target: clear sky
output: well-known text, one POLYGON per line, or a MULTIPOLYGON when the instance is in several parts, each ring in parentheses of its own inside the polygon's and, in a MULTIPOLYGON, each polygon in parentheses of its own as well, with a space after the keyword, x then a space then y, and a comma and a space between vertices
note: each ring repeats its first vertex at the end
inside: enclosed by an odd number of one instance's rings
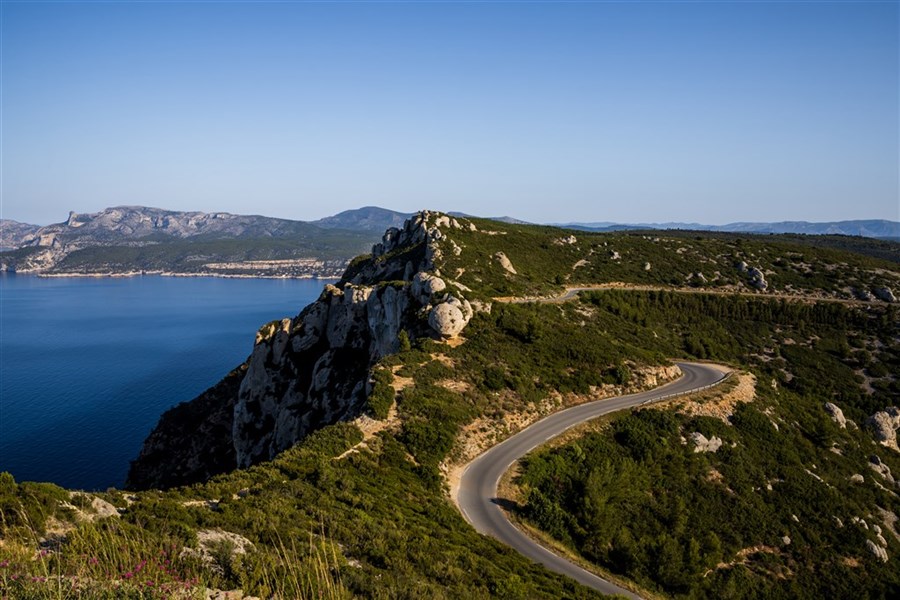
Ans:
POLYGON ((309 220, 370 204, 406 211, 429 208, 492 216, 506 214, 533 221, 704 222, 900 218, 898 194, 898 2, 471 2, 467 3, 131 2, 14 2, 2 0, 2 217, 43 224, 65 220, 68 211, 91 212, 115 205, 136 204, 181 210, 224 211, 309 220))

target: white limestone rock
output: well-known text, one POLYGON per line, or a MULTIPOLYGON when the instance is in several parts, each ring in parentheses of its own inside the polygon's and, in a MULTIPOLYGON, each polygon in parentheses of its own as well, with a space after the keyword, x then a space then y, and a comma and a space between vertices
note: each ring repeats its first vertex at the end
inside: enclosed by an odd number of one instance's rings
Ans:
POLYGON ((846 420, 841 409, 837 406, 831 402, 827 402, 823 405, 827 413, 828 412, 832 419, 838 424, 841 429, 846 428, 846 420))
POLYGON ((879 411, 867 419, 865 423, 866 427, 872 431, 875 438, 879 443, 896 451, 900 451, 897 440, 897 430, 900 429, 900 410, 896 407, 888 407, 883 411, 879 411))
POLYGON ((571 235, 564 237, 555 239, 553 242, 556 245, 573 245, 577 244, 577 239, 575 235, 571 235))
POLYGON ((753 287, 761 291, 765 291, 768 287, 768 283, 765 278, 764 274, 761 270, 754 267, 749 267, 746 272, 748 276, 749 282, 753 287))
POLYGON ((419 272, 413 277, 412 286, 412 293, 421 304, 428 304, 433 296, 445 290, 447 286, 444 280, 433 275, 423 272, 419 272))
POLYGON ((708 439, 700 432, 693 432, 688 436, 694 445, 694 453, 707 452, 716 453, 723 444, 722 440, 716 436, 714 436, 708 439))
POLYGON ((498 252, 494 254, 495 261, 496 259, 501 267, 508 272, 512 274, 517 274, 517 272, 513 265, 506 255, 502 252, 498 252))
POLYGON ((468 301, 464 300, 460 300, 453 296, 448 296, 446 300, 437 305, 430 311, 428 320, 429 324, 441 337, 448 338, 456 337, 464 328, 471 318, 473 311, 468 301))
POLYGON ((893 485, 897 485, 895 480, 888 465, 881 461, 880 457, 876 455, 870 456, 868 467, 874 471, 889 483, 893 485))
POLYGON ((874 555, 877 559, 883 562, 886 562, 890 559, 884 547, 880 546, 871 540, 866 539, 866 547, 870 553, 874 555))

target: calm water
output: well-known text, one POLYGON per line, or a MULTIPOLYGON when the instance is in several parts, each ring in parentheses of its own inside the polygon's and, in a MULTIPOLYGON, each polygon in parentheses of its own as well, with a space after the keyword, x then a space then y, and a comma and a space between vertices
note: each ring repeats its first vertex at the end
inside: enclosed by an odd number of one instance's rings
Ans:
POLYGON ((9 471, 19 480, 50 481, 71 488, 96 489, 123 485, 130 460, 136 457, 143 440, 167 408, 195 397, 243 361, 251 351, 256 331, 266 321, 294 315, 318 296, 325 281, 150 277, 111 279, 78 278, 52 279, 0 274, 0 471, 9 471))

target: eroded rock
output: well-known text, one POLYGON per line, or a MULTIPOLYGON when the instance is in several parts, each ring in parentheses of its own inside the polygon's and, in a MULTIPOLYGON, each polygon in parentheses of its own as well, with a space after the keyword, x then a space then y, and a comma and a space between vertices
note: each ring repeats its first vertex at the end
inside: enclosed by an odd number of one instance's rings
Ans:
POLYGON ((716 436, 714 436, 708 439, 701 432, 693 432, 688 436, 694 445, 694 453, 705 452, 717 452, 724 442, 716 436))
POLYGON ((493 255, 495 259, 503 269, 512 274, 517 274, 517 272, 513 265, 507 256, 502 252, 498 252, 493 255))
POLYGON ((441 337, 449 338, 458 336, 471 318, 473 310, 468 301, 464 300, 460 300, 453 296, 448 296, 446 300, 433 307, 429 314, 428 323, 441 337))
POLYGON ((434 262, 450 241, 438 226, 451 230, 464 227, 457 220, 423 211, 409 219, 402 228, 389 228, 369 259, 354 262, 337 285, 326 285, 320 297, 295 317, 274 321, 261 328, 249 360, 226 379, 229 383, 165 414, 128 474, 131 488, 164 487, 196 482, 220 472, 270 459, 320 427, 359 416, 365 411, 370 367, 381 358, 398 351, 402 332, 411 342, 422 337, 458 337, 475 312, 463 295, 465 286, 454 286, 453 294, 447 294, 451 282, 440 276, 434 262))
POLYGON ((887 562, 889 558, 885 548, 877 544, 871 540, 866 539, 866 546, 867 550, 877 558, 883 562, 887 562))
POLYGON ((897 441, 897 430, 900 429, 900 410, 896 407, 888 407, 884 411, 880 411, 869 417, 865 423, 866 427, 871 430, 876 441, 883 445, 896 451, 900 451, 897 441))
POLYGON ((834 421, 838 424, 840 428, 846 428, 846 420, 841 409, 837 406, 831 402, 827 402, 823 405, 827 413, 828 412, 832 419, 834 421))

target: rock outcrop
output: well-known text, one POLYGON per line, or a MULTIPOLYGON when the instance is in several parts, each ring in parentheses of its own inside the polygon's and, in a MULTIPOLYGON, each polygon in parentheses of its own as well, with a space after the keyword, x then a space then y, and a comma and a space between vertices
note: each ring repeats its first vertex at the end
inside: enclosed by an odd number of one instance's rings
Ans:
POLYGON ((846 428, 846 419, 843 414, 842 410, 834 404, 830 402, 826 402, 824 405, 826 412, 828 412, 832 419, 837 423, 840 428, 846 428))
POLYGON ((508 257, 502 252, 498 252, 493 256, 498 262, 501 267, 508 272, 512 274, 518 274, 508 257))
POLYGON ((708 439, 700 432, 692 432, 689 437, 694 445, 694 453, 707 452, 715 453, 719 450, 723 443, 722 439, 716 436, 713 436, 708 439))
POLYGON ((876 297, 886 302, 893 303, 898 302, 893 292, 890 288, 884 287, 878 287, 873 290, 876 297))
POLYGON ((133 464, 127 484, 133 488, 166 487, 205 479, 214 473, 266 461, 324 425, 354 418, 364 413, 369 386, 369 371, 374 363, 399 349, 401 331, 411 340, 424 337, 443 339, 458 336, 473 316, 473 307, 463 295, 464 288, 440 276, 436 263, 443 256, 442 244, 448 239, 441 228, 462 229, 459 220, 424 211, 410 218, 402 228, 389 228, 370 256, 353 262, 337 285, 326 285, 320 297, 297 316, 272 322, 259 329, 250 358, 229 380, 193 401, 166 413, 133 464), (209 461, 209 448, 215 449, 217 459, 209 461), (197 406, 203 406, 205 414, 194 414, 197 406), (204 439, 192 441, 202 431, 204 439))
POLYGON ((866 420, 865 425, 872 431, 875 438, 879 443, 896 451, 900 451, 897 440, 897 430, 900 429, 900 410, 896 407, 889 407, 882 411, 877 412, 866 420))
POLYGON ((765 278, 764 274, 761 270, 751 266, 747 271, 749 282, 753 287, 764 292, 768 287, 768 283, 765 278))
POLYGON ((869 468, 882 477, 887 482, 892 485, 896 486, 897 483, 891 472, 890 467, 881 460, 879 456, 875 455, 870 457, 868 464, 869 468))
POLYGON ((870 553, 883 562, 888 562, 889 557, 886 551, 886 548, 876 543, 871 540, 866 540, 866 546, 870 553))

